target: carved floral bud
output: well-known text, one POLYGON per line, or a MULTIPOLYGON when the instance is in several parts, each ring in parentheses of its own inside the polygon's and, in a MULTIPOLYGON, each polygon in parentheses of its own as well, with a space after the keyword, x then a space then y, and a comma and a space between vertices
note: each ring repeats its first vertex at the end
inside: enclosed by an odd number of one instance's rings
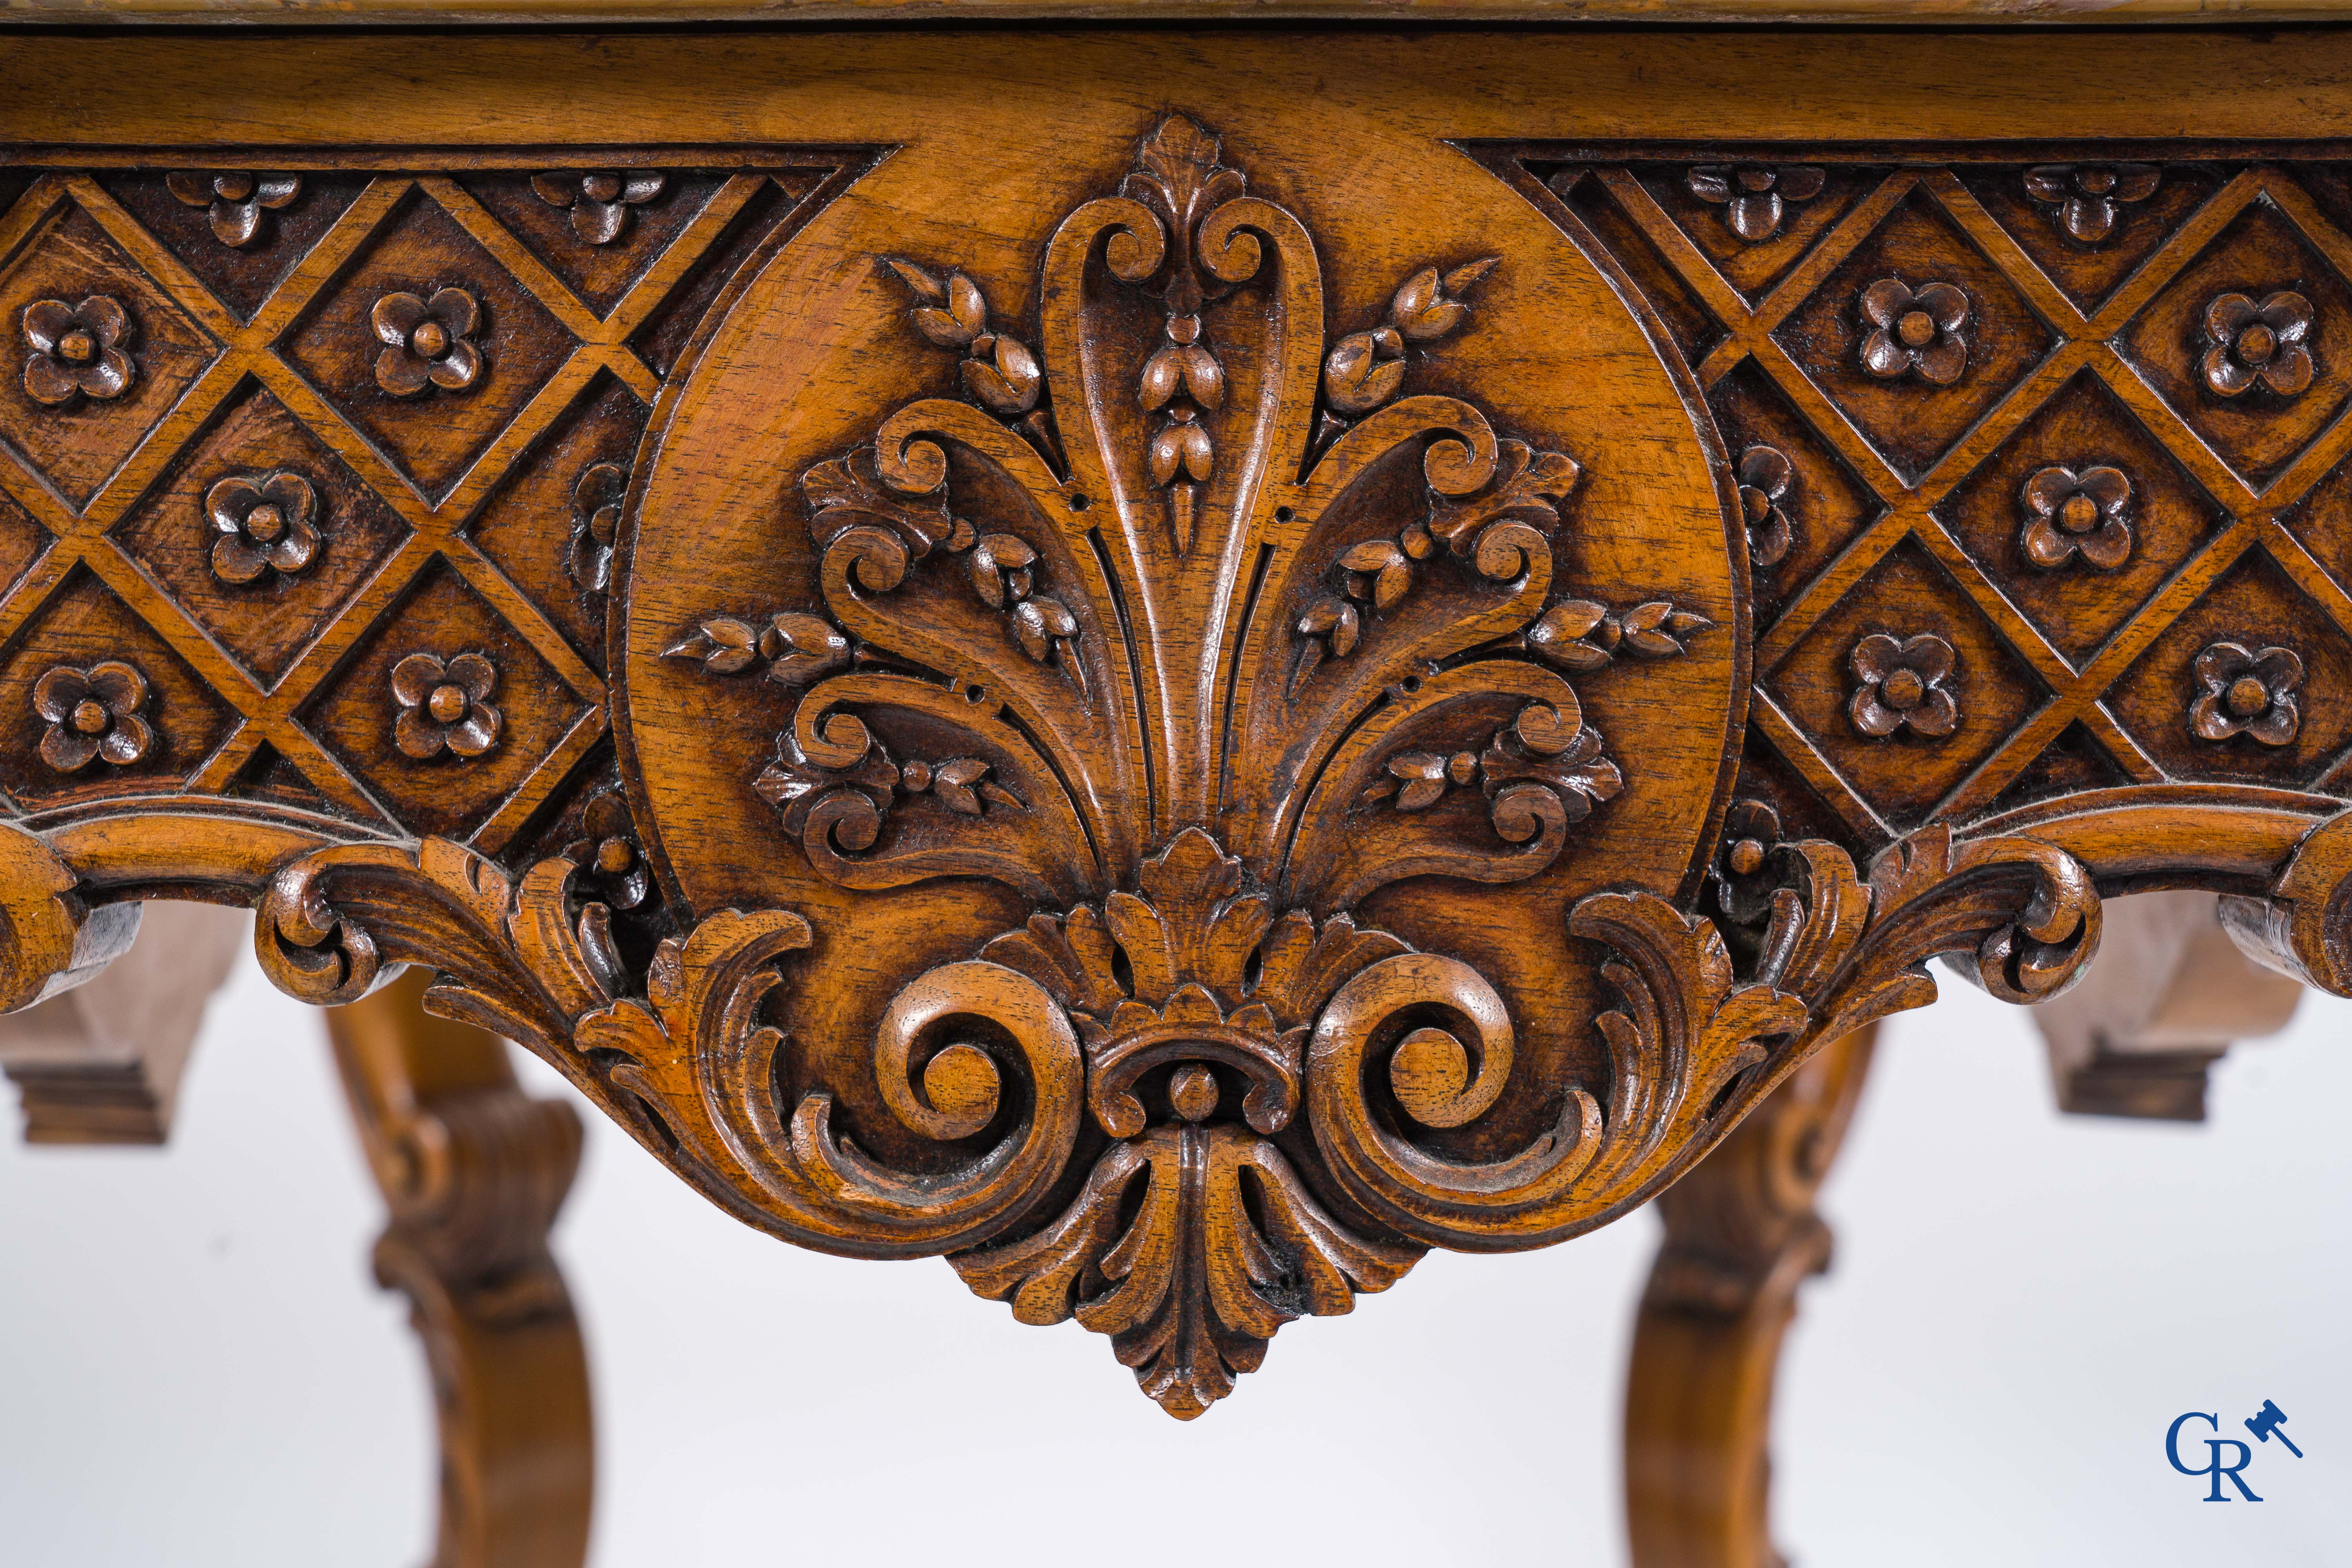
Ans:
POLYGON ((212 570, 225 582, 248 584, 273 571, 291 575, 301 572, 315 558, 321 540, 314 522, 316 501, 314 489, 304 477, 283 469, 262 474, 232 475, 216 481, 206 493, 204 510, 216 535, 211 554, 212 570))
POLYGON ((1783 503, 1794 482, 1794 468, 1785 455, 1770 446, 1757 445, 1743 451, 1738 464, 1738 492, 1744 523, 1748 535, 1751 564, 1769 568, 1786 557, 1793 541, 1793 532, 1783 503))
POLYGON ((1008 602, 1027 598, 1034 585, 1031 569, 1037 558, 1035 550, 1018 536, 1005 533, 991 533, 981 537, 965 560, 975 592, 991 608, 1003 610, 1008 602))
POLYGON ((1352 416, 1367 413, 1385 404, 1400 390, 1405 371, 1403 336, 1393 328, 1383 327, 1373 331, 1353 333, 1342 338, 1329 352, 1324 366, 1324 392, 1327 402, 1340 414, 1352 416))
POLYGON ((1297 630, 1303 637, 1327 638, 1332 657, 1344 657, 1352 651, 1360 635, 1360 624, 1358 613, 1353 605, 1336 598, 1325 597, 1309 605, 1297 624, 1297 630))
POLYGON ((619 237, 625 226, 628 207, 651 202, 666 186, 666 175, 656 171, 634 170, 626 171, 557 171, 532 174, 530 184, 540 199, 553 206, 570 209, 572 228, 582 240, 593 245, 606 245, 619 237))
POLYGON ((1727 815, 1720 847, 1708 870, 1719 910, 1739 925, 1759 925, 1769 917, 1776 880, 1770 870, 1771 852, 1782 839, 1781 826, 1776 811, 1765 802, 1747 798, 1734 802, 1727 815))
POLYGON ((963 361, 960 371, 968 388, 989 408, 999 415, 1011 416, 1028 412, 1036 405, 1043 387, 1042 371, 1033 354, 1021 342, 1006 334, 976 339, 972 346, 973 357, 963 361))
POLYGON ((1150 450, 1150 468, 1155 484, 1165 486, 1171 483, 1181 475, 1195 482, 1206 481, 1213 469, 1213 447, 1208 432, 1194 420, 1192 410, 1180 405, 1171 412, 1171 421, 1153 437, 1150 450))
POLYGON ((1034 660, 1043 664, 1057 647, 1065 650, 1066 662, 1067 644, 1077 635, 1078 628, 1075 617, 1066 607, 1053 598, 1038 596, 1024 599, 1013 610, 1013 619, 1015 637, 1025 653, 1034 660))
POLYGON ((454 391, 472 387, 481 373, 484 358, 471 339, 479 327, 479 310, 474 296, 461 288, 439 288, 426 300, 408 292, 395 292, 380 299, 371 313, 372 328, 383 345, 375 360, 374 374, 381 389, 396 397, 415 396, 433 385, 454 391))
POLYGON ((259 234, 261 211, 283 209, 298 199, 303 181, 295 174, 257 174, 242 171, 214 172, 173 171, 166 174, 166 187, 178 201, 191 207, 207 207, 210 225, 215 238, 227 247, 244 247, 259 234))
POLYGON ((2290 649, 2272 646, 2254 653, 2238 643, 2221 642, 2205 647, 2192 668, 2199 691, 2191 702, 2189 718, 2192 733, 2208 742, 2221 742, 2244 732, 2265 746, 2281 747, 2294 741, 2300 726, 2297 690, 2305 676, 2302 659, 2290 649))
POLYGON ((573 531, 566 557, 570 574, 584 593, 603 593, 608 588, 615 538, 628 478, 627 470, 618 464, 598 461, 584 468, 575 482, 572 499, 573 531))
POLYGON ((1434 267, 1425 267, 1408 278, 1392 298, 1390 321, 1405 339, 1414 342, 1433 341, 1453 331, 1466 317, 1468 307, 1456 298, 1494 268, 1500 258, 1488 256, 1440 274, 1434 267))
POLYGON ((135 338, 134 325, 121 305, 110 296, 93 295, 74 305, 54 300, 39 300, 26 307, 21 321, 29 354, 22 378, 27 395, 47 406, 60 406, 79 396, 103 401, 118 397, 131 384, 137 368, 124 348, 135 338))
POLYGON ((2132 537, 2126 515, 2132 490, 2127 478, 2116 468, 2102 466, 2077 472, 2060 467, 2044 468, 2027 480, 2021 496, 2029 515, 2022 537, 2023 552, 2034 565, 2049 571, 2063 565, 2078 553, 2091 565, 2105 571, 2122 565, 2131 552, 2132 537))
POLYGON ((497 670, 489 659, 478 653, 464 653, 445 662, 434 655, 417 653, 402 659, 391 672, 391 687, 401 710, 395 723, 394 742, 403 754, 423 761, 448 752, 465 759, 480 756, 495 743, 502 729, 502 716, 487 700, 496 687, 497 670))
POLYGON ((846 636, 820 616, 788 611, 772 616, 759 635, 756 646, 759 655, 770 660, 769 679, 786 685, 805 685, 848 664, 851 651, 846 636))
POLYGON ((2202 331, 2208 346, 2200 368, 2210 390, 2223 397, 2237 397, 2259 384, 2284 398, 2300 395, 2314 380, 2315 363, 2306 342, 2314 322, 2313 306, 2301 293, 2284 290, 2268 294, 2259 304, 2242 293, 2219 295, 2207 308, 2202 331))
POLYGON ((1409 812, 1423 810, 1437 802, 1446 792, 1449 777, 1448 758, 1433 752, 1406 752, 1390 759, 1386 770, 1402 784, 1392 801, 1395 810, 1409 812))
POLYGON ((2042 165, 2027 170, 2024 180, 2027 192, 2034 200, 2054 208, 2053 215, 2074 239, 2089 244, 2099 242, 2110 236, 2119 215, 2119 205, 2143 201, 2157 190, 2160 176, 2156 165, 2124 163, 2042 165))
POLYGON ((917 329, 929 341, 941 347, 968 348, 987 331, 987 305, 980 288, 961 271, 950 272, 945 282, 920 268, 899 258, 885 258, 887 264, 920 301, 909 315, 917 329))
POLYGON ((1340 564, 1347 574, 1347 593, 1356 600, 1371 603, 1375 609, 1385 613, 1400 601, 1412 584, 1411 568, 1405 552, 1398 542, 1377 538, 1354 546, 1342 556, 1340 564))
POLYGON ((99 758, 119 767, 141 762, 154 743, 155 732, 142 715, 151 693, 145 678, 133 666, 120 660, 104 660, 85 669, 64 666, 50 668, 35 683, 31 700, 37 714, 49 724, 37 748, 44 762, 58 773, 74 773, 99 758))
POLYGON ((1570 670, 1586 671, 1601 668, 1621 653, 1649 658, 1673 658, 1686 653, 1688 638, 1714 625, 1710 618, 1665 600, 1648 601, 1619 615, 1591 600, 1563 600, 1549 608, 1526 633, 1529 648, 1551 663, 1570 670))
POLYGON ((1825 177, 1822 167, 1807 165, 1722 164, 1695 166, 1685 176, 1685 187, 1699 199, 1725 207, 1725 221, 1743 242, 1754 245, 1774 237, 1783 217, 1784 203, 1807 201, 1821 192, 1825 177))
POLYGON ((1956 698, 1948 684, 1956 669, 1956 655, 1950 644, 1937 635, 1924 634, 1902 640, 1880 633, 1862 638, 1850 656, 1850 668, 1862 683, 1850 700, 1850 716, 1858 731, 1874 738, 1885 738, 1906 727, 1918 734, 1935 739, 1950 735, 1958 725, 1960 715, 1956 698))
POLYGON ((1153 411, 1164 405, 1181 391, 1205 410, 1220 407, 1223 391, 1223 367, 1205 346, 1196 342, 1165 343, 1146 362, 1139 394, 1142 407, 1153 411))
POLYGON ((1864 367, 1874 377, 1889 379, 1913 374, 1938 387, 1958 382, 1966 366, 1968 350, 1963 332, 1971 314, 1967 296, 1956 286, 1937 281, 1916 290, 1891 277, 1871 284, 1861 296, 1860 311, 1871 327, 1861 350, 1864 367))
POLYGON ((618 790, 605 790, 591 799, 583 816, 583 836, 570 843, 562 854, 581 868, 580 877, 591 883, 596 895, 612 909, 634 909, 644 902, 650 892, 650 879, 639 849, 625 798, 618 790))

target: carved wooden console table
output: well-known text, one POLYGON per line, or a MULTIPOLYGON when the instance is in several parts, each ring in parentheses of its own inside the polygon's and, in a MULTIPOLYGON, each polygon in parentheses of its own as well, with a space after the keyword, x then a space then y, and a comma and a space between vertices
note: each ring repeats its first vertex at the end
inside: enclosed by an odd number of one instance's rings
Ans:
POLYGON ((437 973, 341 1019, 338 1046, 395 1214, 379 1263, 416 1300, 444 1367, 447 1562, 578 1562, 587 1465, 578 1341, 542 1242, 578 1145, 571 1120, 520 1098, 488 1032, 527 1046, 714 1204, 782 1240, 860 1257, 944 1256, 969 1289, 1037 1325, 1076 1318, 1177 1417, 1232 1394, 1286 1324, 1400 1284, 1424 1251, 1551 1245, 1671 1193, 1629 1466, 1642 1563, 1763 1562, 1758 1409, 1730 1436, 1662 1433, 1641 1395, 1707 1398, 1709 1342, 1771 1348, 1794 1283, 1824 1255, 1811 1204, 1879 1019, 1931 999, 1930 958, 2018 1003, 2056 995, 2099 947, 2103 894, 2203 888, 2262 961, 2339 994, 2352 987, 2352 95, 2343 32, 1002 28, 924 27, 728 32, 12 31, 0 44, 0 792, 9 1007, 82 979, 127 945, 143 899, 254 904, 260 963, 298 997, 347 1005, 413 963, 437 973), (553 1447, 526 1502, 483 1477, 553 1447))

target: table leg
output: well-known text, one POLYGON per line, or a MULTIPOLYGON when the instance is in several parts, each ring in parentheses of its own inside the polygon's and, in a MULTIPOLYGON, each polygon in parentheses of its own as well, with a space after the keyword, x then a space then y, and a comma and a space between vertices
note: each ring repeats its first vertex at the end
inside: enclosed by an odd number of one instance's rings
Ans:
POLYGON ((1832 1238, 1812 1201, 1843 1137, 1873 1048, 1874 1026, 1826 1047, 1786 1082, 1692 1172, 1657 1201, 1667 1229, 1640 1308, 1630 1366, 1624 1435, 1628 1526, 1634 1568, 1781 1568, 1768 1529, 1769 1413, 1779 1352, 1800 1283, 1828 1266, 1832 1238))
POLYGON ((406 1294, 426 1354, 437 1405, 441 1458, 439 1539, 431 1568, 579 1568, 586 1554, 593 1482, 593 1441, 585 1352, 563 1279, 547 1247, 548 1230, 577 1170, 581 1124, 569 1104, 523 1095, 502 1040, 473 1026, 426 1016, 421 1003, 429 975, 414 968, 369 997, 327 1013, 329 1033, 371 1167, 390 1207, 390 1222, 373 1251, 378 1280, 406 1294))

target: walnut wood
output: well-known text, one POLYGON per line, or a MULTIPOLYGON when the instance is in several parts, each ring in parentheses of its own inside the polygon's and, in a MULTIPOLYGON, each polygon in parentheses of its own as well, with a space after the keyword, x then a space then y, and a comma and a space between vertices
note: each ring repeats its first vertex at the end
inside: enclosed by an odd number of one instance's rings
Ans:
POLYGON ((1666 1229, 1637 1317, 1627 1385, 1624 1437, 1627 1520, 1634 1568, 1781 1568, 1769 1529, 1769 1419, 1778 1358, 1801 1284, 1830 1265, 1831 1235, 1812 1202, 1838 1152, 1864 1082, 1874 1044, 1874 1025, 1824 1047, 1658 1203, 1666 1229))
MULTIPOLYGON (((2352 993, 2352 32, 931 29, 596 35, 418 35, 11 36, 0 68, 0 901, 12 938, 0 1005, 21 1005, 102 965, 153 897, 255 904, 259 961, 294 995, 345 1005, 408 963, 437 971, 429 1005, 533 1050, 713 1203, 785 1240, 860 1257, 937 1256, 1023 1321, 1085 1323, 1171 1415, 1195 1417, 1262 1363, 1279 1327, 1398 1284, 1424 1249, 1547 1246, 1665 1194, 1694 1226, 1710 1187, 1668 1189, 1781 1088, 1858 1065, 1823 1047, 1934 995, 1933 957, 2014 1003, 2058 996, 2099 949, 2103 894, 2198 887, 2256 962, 2352 993)), ((1788 1296, 1753 1288, 1745 1332, 1693 1339, 1730 1381, 1689 1409, 1758 1412, 1788 1296)), ((1730 1174, 1725 1268, 1803 1259, 1806 1209, 1742 1210, 1730 1174)), ((1748 1447, 1701 1465, 1711 1519, 1751 1518, 1748 1447)))
POLYGON ((570 1105, 522 1095, 501 1039, 464 1024, 428 1016, 420 1007, 427 977, 418 971, 326 1016, 327 1027, 368 1160, 392 1214, 373 1255, 379 1282, 408 1296, 432 1377, 440 1437, 440 1511, 433 1568, 576 1568, 586 1560, 593 1469, 590 1398, 582 1335, 561 1273, 546 1248, 547 1231, 577 1168, 581 1128, 570 1105))

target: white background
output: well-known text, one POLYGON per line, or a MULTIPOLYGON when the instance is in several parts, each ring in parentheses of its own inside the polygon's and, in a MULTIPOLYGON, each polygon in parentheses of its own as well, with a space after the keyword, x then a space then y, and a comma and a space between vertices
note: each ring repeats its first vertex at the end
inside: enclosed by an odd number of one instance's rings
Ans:
MULTIPOLYGON (((1615 1437, 1632 1307, 1657 1232, 1646 1213, 1549 1252, 1494 1258, 1436 1254, 1349 1318, 1292 1324, 1234 1397, 1185 1426, 1150 1405, 1095 1335, 1020 1327, 934 1261, 887 1266, 830 1259, 766 1240, 719 1214, 593 1113, 584 1169, 556 1239, 592 1341, 601 1447, 595 1562, 603 1567, 1098 1561, 1191 1565, 1202 1556, 1379 1565, 1622 1563, 1615 1437)), ((1777 1423, 1778 1536, 1807 1568, 2341 1564, 2352 1561, 2351 1005, 2312 996, 2288 1035, 2239 1049, 2219 1068, 2204 1128, 2060 1118, 2023 1017, 1948 979, 1941 1004, 1892 1024, 1825 1206, 1841 1239, 1835 1272, 1809 1287, 1783 1370, 1777 1423), (2309 1458, 2268 1447, 2246 1473, 2265 1503, 2214 1505, 2163 1459, 2164 1427, 2183 1410, 2218 1411, 2230 1431, 2269 1397, 2309 1458)), ((271 991, 247 963, 212 1012, 168 1152, 30 1149, 0 1143, 0 1558, 12 1567, 415 1568, 430 1542, 431 1431, 425 1382, 399 1301, 373 1289, 364 1258, 379 1221, 314 1016, 271 991)), ((570 1093, 551 1070, 527 1063, 537 1093, 570 1093)))

